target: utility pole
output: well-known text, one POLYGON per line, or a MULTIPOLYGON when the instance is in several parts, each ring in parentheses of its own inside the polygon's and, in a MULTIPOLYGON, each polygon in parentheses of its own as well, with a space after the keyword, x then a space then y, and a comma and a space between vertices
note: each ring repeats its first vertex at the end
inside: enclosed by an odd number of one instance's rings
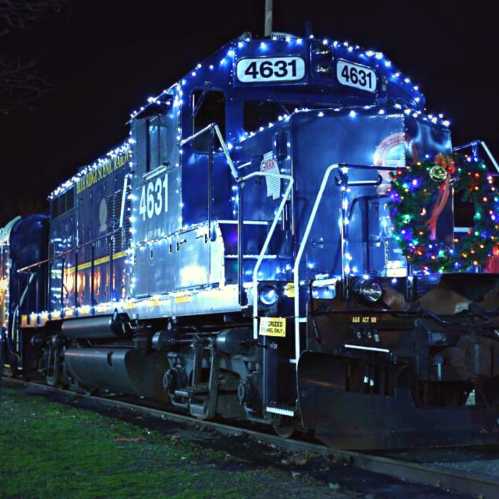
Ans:
POLYGON ((272 33, 273 15, 273 0, 265 0, 265 17, 264 36, 266 37, 270 37, 272 33))

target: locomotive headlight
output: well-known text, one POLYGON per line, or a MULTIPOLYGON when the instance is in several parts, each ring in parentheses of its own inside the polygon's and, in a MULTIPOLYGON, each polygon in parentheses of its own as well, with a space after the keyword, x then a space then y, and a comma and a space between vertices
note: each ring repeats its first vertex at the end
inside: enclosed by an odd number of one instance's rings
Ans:
POLYGON ((263 305, 267 306, 271 306, 275 304, 278 300, 279 296, 278 292, 276 288, 272 286, 264 286, 260 289, 259 296, 260 300, 263 305))
POLYGON ((376 303, 380 301, 383 295, 383 289, 381 285, 377 282, 372 280, 361 280, 354 289, 356 293, 369 303, 376 303))

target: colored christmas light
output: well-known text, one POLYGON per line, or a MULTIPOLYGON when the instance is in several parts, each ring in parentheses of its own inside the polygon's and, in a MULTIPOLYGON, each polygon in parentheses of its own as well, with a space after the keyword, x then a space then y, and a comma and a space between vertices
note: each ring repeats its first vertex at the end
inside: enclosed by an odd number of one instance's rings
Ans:
POLYGON ((497 221, 499 210, 499 197, 491 176, 486 173, 486 164, 463 157, 448 157, 438 155, 435 162, 418 162, 407 171, 398 170, 393 176, 390 195, 391 213, 395 231, 401 232, 400 242, 403 252, 416 271, 420 270, 426 273, 430 271, 439 272, 473 269, 487 264, 487 260, 499 250, 499 225, 497 221), (474 211, 473 219, 474 225, 465 237, 451 242, 439 241, 432 237, 428 219, 420 218, 431 212, 438 198, 438 193, 452 188, 455 196, 463 201, 472 203, 474 211), (410 196, 403 196, 407 191, 407 185, 413 185, 416 178, 421 186, 413 190, 410 196), (418 234, 418 238, 413 237, 414 231, 418 234))

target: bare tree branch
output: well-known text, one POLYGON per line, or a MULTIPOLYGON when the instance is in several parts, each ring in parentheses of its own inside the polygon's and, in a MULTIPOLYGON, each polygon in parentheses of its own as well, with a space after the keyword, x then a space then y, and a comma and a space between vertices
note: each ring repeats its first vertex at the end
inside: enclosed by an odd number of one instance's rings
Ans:
POLYGON ((7 114, 13 109, 19 106, 25 106, 30 107, 33 102, 40 98, 40 96, 47 92, 50 87, 48 83, 38 74, 35 61, 9 61, 0 59, 0 113, 7 114))
POLYGON ((26 28, 30 25, 38 21, 43 17, 49 14, 56 13, 60 13, 64 8, 66 4, 66 0, 0 0, 0 36, 4 36, 12 31, 26 28))
MULTIPOLYGON (((0 114, 8 114, 17 107, 22 106, 30 108, 34 102, 50 88, 45 79, 37 72, 35 60, 13 60, 0 57, 0 114)), ((46 16, 55 13, 60 13, 67 5, 69 0, 0 0, 0 37, 4 37, 17 30, 26 29, 46 16)))

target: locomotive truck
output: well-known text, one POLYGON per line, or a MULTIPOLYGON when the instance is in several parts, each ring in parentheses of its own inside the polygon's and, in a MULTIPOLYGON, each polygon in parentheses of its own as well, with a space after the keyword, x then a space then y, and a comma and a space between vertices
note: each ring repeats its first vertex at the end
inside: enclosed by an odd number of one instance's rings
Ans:
MULTIPOLYGON (((105 395, 133 395, 203 419, 243 420, 271 425, 280 435, 289 436, 295 431, 310 432, 327 444, 352 449, 372 449, 499 442, 499 274, 490 259, 450 270, 412 264, 403 248, 393 214, 393 179, 414 164, 454 153, 449 124, 442 116, 428 114, 423 92, 382 53, 332 39, 276 33, 261 39, 245 33, 194 67, 192 71, 131 114, 129 138, 95 162, 84 167, 49 195, 50 213, 17 218, 2 231, 0 301, 2 316, 2 362, 14 375, 105 395)), ((469 233, 455 225, 456 200, 451 187, 434 222, 434 240, 452 245, 469 233)), ((483 144, 491 179, 497 164, 484 143, 475 142, 461 151, 476 159, 483 144)))

